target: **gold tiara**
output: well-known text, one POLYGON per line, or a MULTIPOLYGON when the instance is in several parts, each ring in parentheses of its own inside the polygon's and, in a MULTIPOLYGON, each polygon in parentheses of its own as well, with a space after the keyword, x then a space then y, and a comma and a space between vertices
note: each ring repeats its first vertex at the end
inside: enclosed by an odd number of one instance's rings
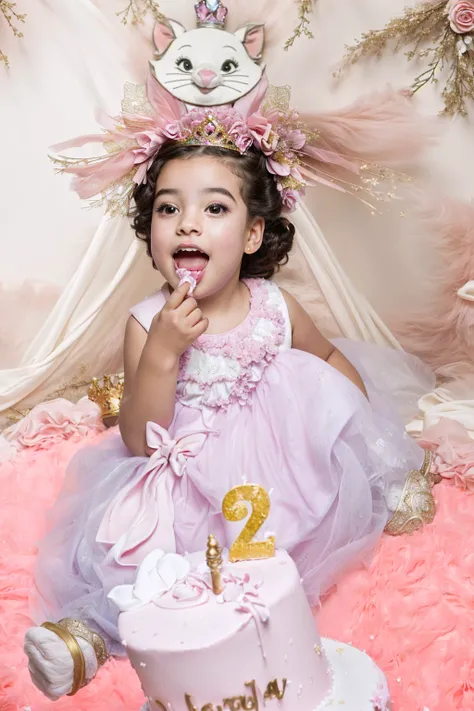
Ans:
POLYGON ((223 124, 213 115, 209 114, 202 122, 190 130, 191 134, 185 138, 177 140, 184 145, 213 146, 235 151, 242 154, 244 152, 236 145, 235 140, 227 131, 223 124))

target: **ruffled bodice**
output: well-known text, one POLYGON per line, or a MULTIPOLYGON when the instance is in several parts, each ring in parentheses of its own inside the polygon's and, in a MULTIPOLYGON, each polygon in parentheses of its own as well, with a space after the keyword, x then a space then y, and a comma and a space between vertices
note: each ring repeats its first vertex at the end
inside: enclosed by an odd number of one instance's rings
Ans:
MULTIPOLYGON (((273 283, 262 279, 244 280, 250 292, 250 307, 248 315, 241 324, 231 331, 224 334, 203 334, 181 357, 177 389, 177 398, 182 404, 200 409, 213 408, 225 408, 237 402, 243 405, 261 380, 265 370, 280 350, 291 348, 291 326, 287 306, 280 289, 273 283)), ((166 290, 161 290, 133 308, 131 312, 147 331, 150 327, 152 319, 166 303, 166 290)))

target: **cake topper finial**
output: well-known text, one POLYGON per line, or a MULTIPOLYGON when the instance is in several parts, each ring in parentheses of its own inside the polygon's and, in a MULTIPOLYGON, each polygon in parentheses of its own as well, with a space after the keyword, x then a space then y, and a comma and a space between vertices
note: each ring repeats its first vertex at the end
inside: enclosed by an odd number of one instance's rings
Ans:
POLYGON ((223 30, 228 10, 222 3, 220 0, 200 0, 195 6, 196 15, 198 28, 209 27, 223 30))
POLYGON ((220 569, 222 565, 222 552, 215 537, 211 534, 208 538, 208 543, 206 557, 207 564, 211 572, 212 585, 214 594, 218 595, 222 593, 223 591, 220 569))

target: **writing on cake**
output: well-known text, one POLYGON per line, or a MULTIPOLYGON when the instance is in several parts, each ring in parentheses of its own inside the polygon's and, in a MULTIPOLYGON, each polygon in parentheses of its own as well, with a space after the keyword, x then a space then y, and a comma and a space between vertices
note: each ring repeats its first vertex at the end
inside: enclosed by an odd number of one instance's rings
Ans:
MULTIPOLYGON (((189 711, 224 711, 225 708, 231 711, 258 711, 259 708, 257 690, 255 681, 244 683, 248 688, 250 693, 230 697, 223 699, 222 704, 215 706, 211 703, 207 703, 199 709, 193 702, 191 695, 185 694, 185 700, 186 706, 189 711)), ((283 699, 287 685, 287 679, 283 678, 281 687, 276 679, 269 682, 263 695, 265 700, 277 699, 279 700, 283 699)), ((161 701, 155 699, 155 703, 159 707, 160 711, 169 711, 161 701)))

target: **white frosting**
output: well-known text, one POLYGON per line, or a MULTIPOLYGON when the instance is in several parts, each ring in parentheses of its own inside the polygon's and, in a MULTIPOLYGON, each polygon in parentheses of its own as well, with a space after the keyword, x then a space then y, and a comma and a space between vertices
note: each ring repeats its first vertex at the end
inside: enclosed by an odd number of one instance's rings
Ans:
POLYGON ((114 602, 120 612, 124 612, 137 609, 151 602, 167 593, 178 583, 187 577, 191 568, 189 560, 177 554, 166 554, 161 550, 155 550, 148 555, 138 569, 137 577, 134 585, 123 585, 113 588, 107 597, 114 602))
POLYGON ((176 274, 179 280, 178 288, 184 284, 189 282, 190 286, 188 293, 191 296, 196 288, 197 284, 197 280, 194 278, 189 270, 183 268, 179 268, 176 270, 176 274))

